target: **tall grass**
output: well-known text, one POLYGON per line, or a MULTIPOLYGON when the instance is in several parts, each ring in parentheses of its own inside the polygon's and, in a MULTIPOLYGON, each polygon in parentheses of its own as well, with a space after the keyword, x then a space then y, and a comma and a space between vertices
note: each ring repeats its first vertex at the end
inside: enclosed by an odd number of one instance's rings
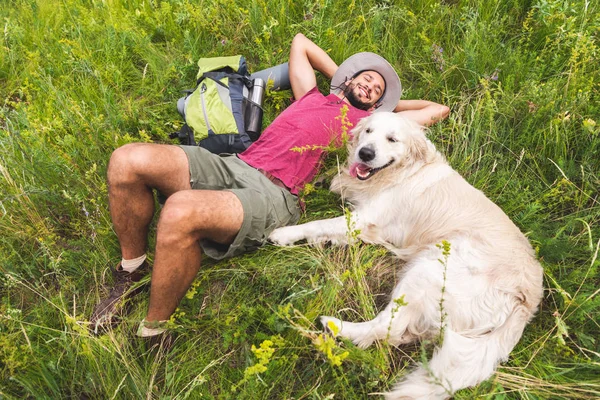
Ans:
MULTIPOLYGON (((104 336, 90 337, 86 325, 102 285, 110 284, 109 271, 120 256, 108 213, 105 177, 107 161, 113 149, 128 142, 170 142, 167 135, 181 124, 174 105, 181 91, 193 85, 198 57, 244 54, 253 72, 286 61, 292 37, 300 31, 324 48, 339 62, 356 51, 376 51, 392 62, 402 78, 405 98, 426 98, 451 106, 450 119, 430 129, 429 136, 457 170, 503 208, 531 240, 545 269, 545 296, 541 309, 508 361, 491 379, 477 387, 459 392, 455 398, 591 399, 600 397, 600 306, 598 269, 600 241, 600 147, 599 50, 600 14, 597 2, 545 0, 407 1, 254 1, 222 0, 191 2, 183 0, 13 0, 1 2, 0 93, 0 398, 241 398, 354 399, 387 390, 426 349, 418 346, 396 349, 384 343, 362 351, 348 342, 319 342, 316 317, 325 314, 358 321, 373 317, 386 301, 402 266, 377 246, 356 245, 345 249, 299 247, 285 250, 268 246, 254 253, 217 263, 206 261, 194 285, 173 317, 179 335, 170 353, 148 353, 133 333, 147 306, 147 296, 140 296, 124 325, 104 336)), ((342 214, 340 200, 322 188, 306 196, 306 220, 342 214)), ((289 103, 290 93, 268 93, 266 123, 289 103)))

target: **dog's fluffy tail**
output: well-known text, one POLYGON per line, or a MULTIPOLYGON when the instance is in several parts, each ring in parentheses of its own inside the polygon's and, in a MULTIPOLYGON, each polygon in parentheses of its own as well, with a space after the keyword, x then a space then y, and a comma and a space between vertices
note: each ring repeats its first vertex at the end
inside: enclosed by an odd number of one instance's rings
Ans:
POLYGON ((454 392, 460 389, 475 385, 488 378, 494 371, 498 363, 507 359, 510 352, 516 344, 521 336, 525 326, 533 314, 525 305, 519 305, 513 311, 504 324, 493 331, 477 337, 467 337, 446 328, 442 347, 435 350, 433 357, 426 365, 422 365, 402 379, 394 388, 392 392, 386 393, 385 400, 426 399, 445 399, 451 397, 454 392))

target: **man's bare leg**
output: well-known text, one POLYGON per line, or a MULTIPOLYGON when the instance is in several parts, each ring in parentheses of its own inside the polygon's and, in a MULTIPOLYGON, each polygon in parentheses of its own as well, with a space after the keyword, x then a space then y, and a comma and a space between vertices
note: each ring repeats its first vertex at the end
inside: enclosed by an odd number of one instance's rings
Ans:
POLYGON ((126 145, 114 151, 109 164, 108 171, 109 204, 112 222, 120 244, 123 258, 133 259, 146 253, 148 229, 154 214, 154 199, 152 189, 158 189, 164 196, 169 196, 177 191, 190 189, 189 165, 187 157, 182 149, 176 146, 155 144, 136 143, 126 145))
POLYGON ((242 225, 244 214, 241 202, 232 192, 223 191, 187 190, 175 193, 168 199, 161 213, 158 226, 156 251, 152 275, 149 310, 145 321, 161 321, 169 318, 192 283, 200 267, 201 261, 201 249, 198 242, 202 239, 209 239, 218 243, 231 244, 242 225))
POLYGON ((123 260, 114 272, 113 286, 110 291, 95 307, 90 319, 92 332, 98 333, 108 327, 113 326, 118 322, 117 316, 123 312, 123 300, 141 291, 141 286, 133 289, 134 285, 142 279, 147 272, 147 268, 143 268, 147 244, 148 229, 154 215, 154 199, 152 189, 156 188, 167 196, 182 190, 190 190, 188 161, 184 151, 180 147, 154 144, 128 144, 114 151, 108 167, 109 201, 112 221, 120 243, 123 260))

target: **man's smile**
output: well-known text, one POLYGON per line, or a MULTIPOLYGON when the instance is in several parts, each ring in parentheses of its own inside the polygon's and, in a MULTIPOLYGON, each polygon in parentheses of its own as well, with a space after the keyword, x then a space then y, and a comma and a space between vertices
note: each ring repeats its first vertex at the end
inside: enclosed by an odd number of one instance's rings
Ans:
POLYGON ((368 99, 368 100, 372 99, 370 97, 370 91, 364 86, 359 84, 357 85, 359 90, 362 94, 362 96, 368 99))

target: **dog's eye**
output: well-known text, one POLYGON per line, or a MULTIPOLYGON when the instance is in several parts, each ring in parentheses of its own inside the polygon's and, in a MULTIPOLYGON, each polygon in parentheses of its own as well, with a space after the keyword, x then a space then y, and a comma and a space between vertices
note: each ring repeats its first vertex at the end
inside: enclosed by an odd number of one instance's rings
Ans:
POLYGON ((372 129, 370 128, 368 128, 364 131, 367 133, 371 133, 372 131, 372 129))
POLYGON ((398 141, 395 137, 391 136, 388 136, 387 138, 388 142, 392 143, 396 143, 398 141))

